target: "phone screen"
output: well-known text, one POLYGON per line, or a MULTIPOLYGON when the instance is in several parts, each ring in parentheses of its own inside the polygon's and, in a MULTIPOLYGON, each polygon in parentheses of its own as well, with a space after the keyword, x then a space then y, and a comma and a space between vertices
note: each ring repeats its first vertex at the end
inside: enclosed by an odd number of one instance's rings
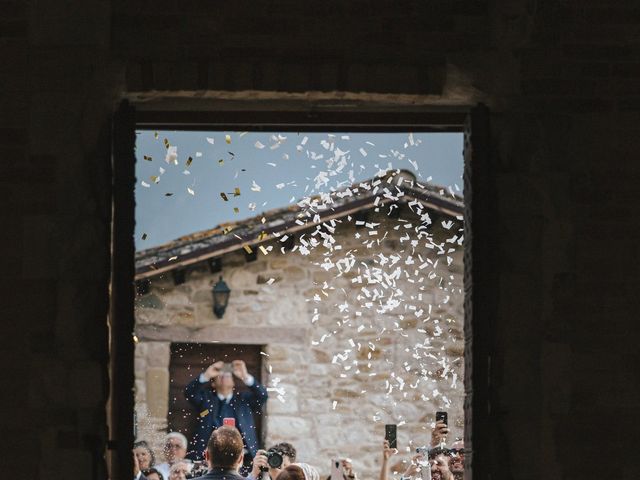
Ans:
POLYGON ((223 419, 223 425, 226 425, 235 427, 236 425, 235 418, 231 417, 228 417, 223 419))
POLYGON ((392 448, 397 448, 397 426, 394 424, 387 424, 389 425, 385 425, 385 438, 389 443, 389 447, 392 448))

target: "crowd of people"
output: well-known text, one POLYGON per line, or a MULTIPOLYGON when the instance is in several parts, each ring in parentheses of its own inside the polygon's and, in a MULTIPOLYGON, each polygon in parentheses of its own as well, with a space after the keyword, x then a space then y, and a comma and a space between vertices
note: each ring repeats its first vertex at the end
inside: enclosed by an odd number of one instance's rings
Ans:
MULTIPOLYGON (((295 447, 285 442, 274 445, 267 450, 259 449, 253 421, 253 413, 260 411, 267 400, 267 390, 248 373, 244 362, 236 360, 229 364, 218 362, 211 365, 185 388, 185 396, 198 412, 198 424, 191 447, 186 437, 182 433, 172 432, 166 435, 163 448, 164 462, 158 463, 150 444, 143 440, 135 443, 133 448, 134 468, 134 480, 184 480, 194 478, 205 480, 320 480, 319 472, 315 467, 299 461, 295 447), (249 387, 244 392, 238 392, 235 387, 234 377, 249 387)), ((403 472, 390 465, 391 458, 399 452, 386 438, 382 444, 382 459, 379 480, 387 480, 391 470, 395 474, 401 473, 400 480, 462 480, 464 473, 464 446, 462 440, 455 441, 449 448, 446 443, 449 430, 445 421, 439 420, 433 428, 429 445, 418 448, 403 472)), ((326 480, 358 480, 350 459, 332 459, 331 476, 326 480)))

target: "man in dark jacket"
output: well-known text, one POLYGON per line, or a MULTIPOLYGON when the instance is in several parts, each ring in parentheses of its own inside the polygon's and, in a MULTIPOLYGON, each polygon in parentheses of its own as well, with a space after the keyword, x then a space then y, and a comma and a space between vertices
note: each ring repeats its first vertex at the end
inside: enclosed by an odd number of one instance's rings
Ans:
POLYGON ((205 459, 208 465, 209 469, 208 473, 201 477, 197 480, 245 480, 245 478, 239 475, 238 470, 243 463, 244 449, 243 439, 236 428, 229 426, 222 426, 214 431, 209 440, 207 446, 205 453, 205 459))
POLYGON ((196 431, 192 443, 193 449, 187 457, 197 460, 201 459, 212 432, 223 425, 223 418, 234 418, 236 427, 242 436, 247 453, 247 462, 254 457, 259 447, 253 416, 254 413, 261 413, 268 396, 265 387, 261 385, 248 373, 245 362, 241 360, 234 360, 229 367, 225 367, 224 362, 220 361, 213 364, 186 386, 184 392, 187 399, 195 408, 198 414, 196 431), (234 388, 234 376, 246 384, 250 389, 246 392, 237 392, 234 388))

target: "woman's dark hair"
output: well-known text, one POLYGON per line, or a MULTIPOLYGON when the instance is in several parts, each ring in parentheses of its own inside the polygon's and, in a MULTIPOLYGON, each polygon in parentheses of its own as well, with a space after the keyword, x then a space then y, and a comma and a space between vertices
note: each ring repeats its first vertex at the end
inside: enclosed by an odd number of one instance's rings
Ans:
POLYGON ((290 465, 280 472, 280 473, 276 478, 276 480, 305 480, 304 472, 300 466, 294 465, 290 465))
POLYGON ((294 463, 296 460, 297 453, 295 448, 289 443, 285 442, 281 442, 271 447, 268 451, 276 451, 280 453, 284 456, 288 457, 291 463, 294 463))
POLYGON ((142 473, 145 477, 149 475, 150 474, 155 474, 158 476, 159 480, 164 480, 164 478, 161 472, 160 472, 155 468, 151 468, 143 470, 142 469, 142 473))
POLYGON ((138 448, 142 448, 146 450, 147 450, 150 455, 151 459, 149 467, 150 466, 151 467, 156 464, 155 463, 155 456, 152 450, 147 441, 143 440, 134 443, 133 446, 134 449, 138 448))

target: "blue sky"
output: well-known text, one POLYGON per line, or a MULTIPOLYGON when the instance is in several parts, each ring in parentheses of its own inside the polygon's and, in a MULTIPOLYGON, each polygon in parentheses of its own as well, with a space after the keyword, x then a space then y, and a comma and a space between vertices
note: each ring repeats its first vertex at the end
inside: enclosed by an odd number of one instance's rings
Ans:
POLYGON ((414 172, 420 181, 449 187, 461 195, 463 163, 462 157, 463 139, 461 133, 325 133, 138 131, 136 150, 136 224, 135 235, 136 249, 141 250, 165 243, 186 234, 215 227, 220 224, 255 216, 264 211, 285 206, 306 196, 374 177, 380 170, 401 168, 414 172), (227 202, 222 198, 221 192, 227 196, 227 202))

